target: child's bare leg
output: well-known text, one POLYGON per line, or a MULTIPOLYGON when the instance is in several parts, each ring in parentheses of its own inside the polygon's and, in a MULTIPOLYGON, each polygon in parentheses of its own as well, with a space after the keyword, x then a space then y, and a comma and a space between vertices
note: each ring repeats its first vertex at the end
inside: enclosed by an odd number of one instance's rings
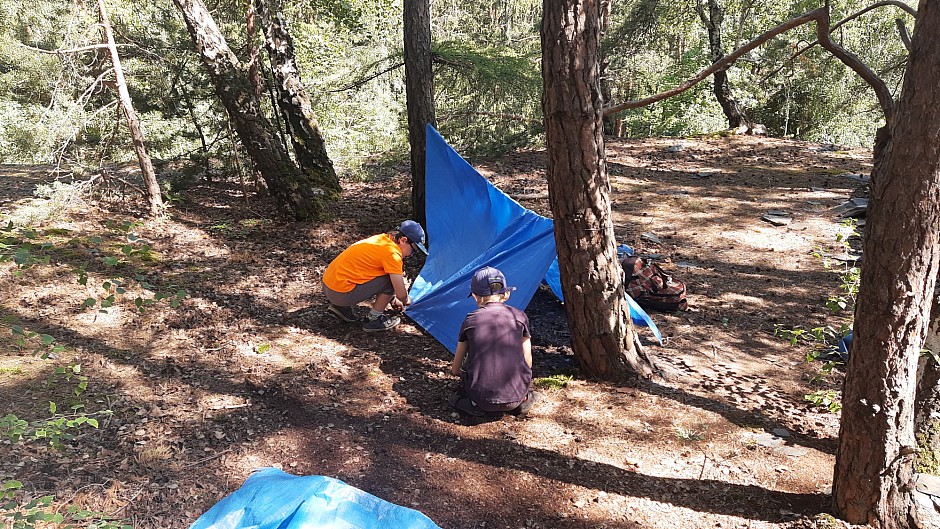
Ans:
POLYGON ((394 297, 394 294, 386 294, 382 293, 377 295, 372 307, 373 310, 380 313, 385 311, 388 307, 389 304, 394 297))

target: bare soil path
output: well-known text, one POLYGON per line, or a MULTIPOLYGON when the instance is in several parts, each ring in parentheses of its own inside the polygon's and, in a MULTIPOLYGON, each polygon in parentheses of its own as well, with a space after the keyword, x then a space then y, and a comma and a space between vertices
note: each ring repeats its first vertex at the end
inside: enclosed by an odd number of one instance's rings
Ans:
MULTIPOLYGON (((41 442, 0 445, 0 480, 20 479, 27 495, 56 494, 56 506, 71 503, 116 516, 140 528, 184 528, 261 466, 278 466, 291 473, 334 476, 387 500, 422 511, 443 528, 781 528, 840 527, 825 525, 839 416, 808 404, 803 395, 840 388, 839 371, 822 376, 819 362, 806 363, 810 342, 791 343, 773 335, 774 327, 806 329, 849 322, 825 309, 827 296, 837 293, 838 279, 812 252, 840 252, 835 236, 840 227, 831 209, 859 192, 860 182, 849 176, 870 173, 870 151, 766 138, 728 138, 611 141, 607 146, 616 236, 642 254, 653 254, 689 287, 690 311, 652 315, 667 339, 661 347, 640 331, 652 355, 671 377, 625 386, 580 379, 568 343, 564 309, 548 291, 539 291, 527 311, 532 321, 536 377, 575 374, 564 389, 547 390, 528 418, 472 423, 454 414, 445 401, 457 381, 446 373, 451 358, 446 349, 408 320, 387 334, 371 335, 327 316, 318 281, 327 263, 349 243, 392 227, 408 216, 409 182, 405 174, 371 182, 346 182, 344 198, 327 223, 293 223, 258 215, 271 205, 254 196, 247 208, 236 182, 205 183, 184 192, 166 221, 136 223, 127 203, 89 203, 44 229, 55 246, 49 261, 15 277, 4 264, 0 366, 2 410, 30 420, 47 417, 50 401, 115 412, 54 451, 41 442), (52 337, 65 348, 56 361, 42 360, 9 333, 14 324, 52 337), (184 289, 189 295, 174 309, 164 300, 141 312, 133 304, 142 278, 168 294, 184 289), (80 362, 89 389, 77 397, 54 366, 80 362), (126 290, 107 308, 83 306, 85 298, 103 299, 102 283, 120 276, 126 290), (150 252, 124 252, 129 232, 149 243, 150 252), (777 226, 760 218, 769 211, 781 211, 792 221, 777 226), (89 262, 85 286, 74 271, 89 262)), ((548 214, 543 151, 531 151, 476 165, 487 178, 527 207, 548 214)), ((36 173, 4 166, 0 212, 9 213, 25 198, 36 173)))

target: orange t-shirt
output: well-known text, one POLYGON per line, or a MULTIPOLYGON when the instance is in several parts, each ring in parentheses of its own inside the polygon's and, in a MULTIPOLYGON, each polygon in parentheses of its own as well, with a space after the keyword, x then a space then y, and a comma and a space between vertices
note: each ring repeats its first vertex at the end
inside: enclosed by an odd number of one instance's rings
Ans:
POLYGON ((338 255, 328 266, 323 275, 323 281, 326 286, 335 291, 344 293, 353 290, 357 285, 365 283, 377 277, 392 274, 403 274, 403 257, 400 246, 387 234, 379 234, 357 242, 352 245, 338 255))

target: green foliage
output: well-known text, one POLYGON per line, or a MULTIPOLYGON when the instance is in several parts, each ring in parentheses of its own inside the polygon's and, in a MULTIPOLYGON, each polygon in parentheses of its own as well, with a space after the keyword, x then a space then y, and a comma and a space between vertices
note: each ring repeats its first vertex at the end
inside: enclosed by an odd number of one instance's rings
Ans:
POLYGON ((803 396, 804 400, 808 401, 818 408, 822 408, 831 413, 838 413, 842 408, 840 395, 838 391, 832 390, 819 390, 803 396))
POLYGON ((83 526, 89 529, 133 529, 130 525, 105 513, 93 511, 76 506, 67 506, 65 514, 52 509, 53 496, 49 495, 31 499, 27 499, 23 491, 23 483, 16 480, 8 480, 0 483, 0 518, 6 519, 11 529, 36 529, 40 527, 62 527, 66 529, 83 526))
POLYGON ((457 149, 469 156, 495 155, 517 147, 531 145, 542 131, 540 103, 541 80, 538 68, 538 55, 522 55, 507 47, 481 46, 468 41, 454 41, 440 42, 434 46, 434 52, 442 64, 435 72, 437 90, 438 122, 440 130, 457 149))
MULTIPOLYGON (((834 313, 853 310, 859 289, 860 283, 860 268, 845 261, 835 261, 820 250, 816 250, 813 255, 821 260, 825 269, 837 273, 840 280, 839 290, 841 294, 829 296, 825 306, 834 313)), ((844 254, 853 251, 849 242, 852 237, 859 238, 856 219, 846 219, 840 223, 844 229, 848 229, 848 234, 838 233, 835 240, 844 254)))
POLYGON ((23 442, 43 441, 53 448, 58 449, 64 447, 63 443, 74 439, 76 430, 86 425, 97 429, 99 425, 98 418, 110 416, 112 412, 107 410, 91 413, 82 412, 83 405, 77 404, 70 407, 71 413, 65 414, 57 413, 58 406, 53 402, 49 402, 51 415, 47 418, 34 421, 26 421, 13 414, 8 414, 0 419, 0 436, 14 443, 23 442))
MULTIPOLYGON (((826 358, 816 375, 810 380, 810 384, 821 384, 837 367, 844 366, 844 361, 838 351, 838 343, 841 338, 847 335, 851 328, 844 324, 837 330, 829 326, 808 329, 796 328, 788 329, 779 325, 774 326, 774 335, 789 341, 792 346, 802 342, 812 343, 813 349, 806 355, 806 361, 811 364, 821 357, 826 358)), ((830 389, 821 389, 804 395, 804 399, 819 408, 823 408, 832 413, 838 413, 841 409, 840 395, 838 391, 830 389)))
MULTIPOLYGON (((115 91, 101 85, 110 64, 106 52, 44 53, 37 51, 76 48, 100 42, 95 4, 46 3, 26 9, 13 0, 0 0, 0 157, 2 163, 65 163, 78 174, 97 172, 103 163, 132 163, 136 160, 127 130, 117 112, 115 91)), ((314 0, 282 6, 294 40, 298 66, 333 163, 344 178, 370 178, 369 166, 386 161, 399 165, 408 159, 402 57, 402 3, 391 0, 314 0)), ((539 28, 541 1, 517 0, 502 3, 443 0, 434 4, 432 25, 435 60, 435 92, 440 130, 468 156, 491 155, 539 142, 542 134, 539 28)), ((234 173, 227 118, 201 61, 194 60, 191 40, 177 12, 165 5, 116 2, 108 4, 133 104, 141 118, 151 156, 234 173)), ((874 129, 884 121, 872 91, 850 70, 817 47, 792 59, 793 51, 816 38, 807 24, 769 42, 728 69, 734 97, 774 134, 820 141, 870 145, 874 129)), ((606 104, 616 104, 678 86, 710 63, 707 36, 693 8, 675 3, 634 0, 614 3, 602 50, 608 65, 603 73, 606 104)), ((683 136, 722 130, 727 124, 707 80, 674 98, 615 116, 617 133, 626 136, 683 136)), ((906 55, 893 23, 899 15, 912 27, 911 17, 888 5, 839 28, 838 41, 883 76, 889 87, 899 87, 906 55)), ((752 5, 722 2, 726 11, 721 30, 726 52, 815 5, 792 3, 752 5)), ((213 6, 213 17, 239 59, 246 64, 250 40, 244 29, 244 3, 224 2, 213 6)), ((832 3, 833 22, 863 7, 856 1, 842 0, 832 3)), ((264 112, 277 122, 267 97, 264 112)))
POLYGON ((703 433, 693 428, 689 428, 682 425, 675 425, 674 432, 676 438, 684 442, 689 443, 701 441, 705 438, 703 433))
MULTIPOLYGON (((114 305, 125 301, 130 302, 136 310, 143 312, 147 308, 164 301, 172 308, 178 308, 183 300, 189 296, 188 291, 184 288, 172 286, 157 286, 136 268, 137 265, 146 265, 159 259, 158 255, 152 251, 151 245, 130 230, 140 225, 135 221, 119 221, 110 220, 104 225, 125 240, 114 247, 116 252, 110 253, 100 247, 106 242, 102 237, 95 236, 82 243, 88 246, 91 254, 97 256, 101 265, 112 273, 100 284, 99 295, 92 297, 87 297, 82 304, 86 308, 98 307, 99 311, 106 312, 114 305), (138 288, 152 293, 151 297, 134 293, 138 288)), ((87 286, 89 276, 87 270, 90 264, 86 262, 75 269, 78 285, 87 286)))
POLYGON ((47 334, 40 334, 29 330, 17 325, 11 325, 10 328, 13 340, 13 349, 19 352, 28 352, 43 359, 56 358, 64 349, 64 347, 55 343, 55 338, 47 334))
POLYGON ((52 244, 38 241, 38 235, 36 231, 28 228, 17 228, 10 221, 6 226, 0 229, 0 262, 14 262, 18 269, 16 274, 20 275, 23 270, 40 263, 45 263, 49 261, 52 244))

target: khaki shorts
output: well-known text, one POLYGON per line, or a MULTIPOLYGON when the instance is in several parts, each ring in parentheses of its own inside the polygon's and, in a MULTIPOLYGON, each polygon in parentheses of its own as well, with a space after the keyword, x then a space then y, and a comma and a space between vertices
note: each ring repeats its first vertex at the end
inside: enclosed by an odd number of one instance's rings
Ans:
POLYGON ((384 275, 375 278, 365 283, 355 286, 350 292, 338 292, 321 283, 324 294, 331 303, 335 305, 348 307, 353 306, 363 301, 370 300, 380 294, 389 294, 394 295, 394 288, 388 275, 384 275))

